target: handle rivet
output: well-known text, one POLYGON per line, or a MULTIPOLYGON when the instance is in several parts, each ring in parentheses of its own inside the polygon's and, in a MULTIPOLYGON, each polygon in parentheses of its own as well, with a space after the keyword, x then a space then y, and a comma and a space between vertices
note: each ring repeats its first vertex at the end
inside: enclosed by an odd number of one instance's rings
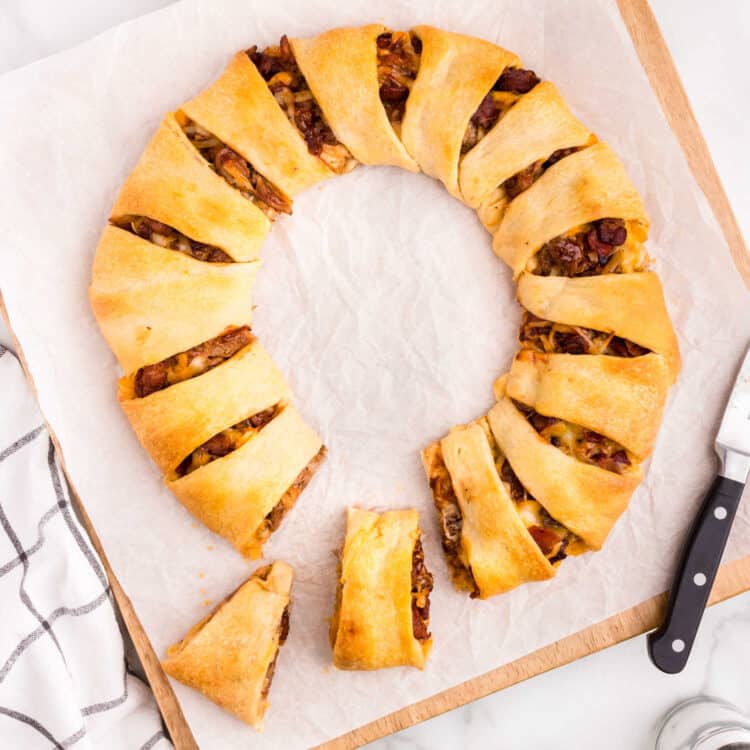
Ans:
POLYGON ((705 585, 707 581, 706 575, 702 573, 696 573, 693 578, 694 585, 701 587, 705 585))
POLYGON ((718 506, 714 511, 714 517, 719 520, 724 520, 727 516, 727 509, 722 506, 718 506))
POLYGON ((672 649, 675 653, 680 653, 684 651, 685 647, 685 642, 681 639, 674 639, 671 645, 672 649))

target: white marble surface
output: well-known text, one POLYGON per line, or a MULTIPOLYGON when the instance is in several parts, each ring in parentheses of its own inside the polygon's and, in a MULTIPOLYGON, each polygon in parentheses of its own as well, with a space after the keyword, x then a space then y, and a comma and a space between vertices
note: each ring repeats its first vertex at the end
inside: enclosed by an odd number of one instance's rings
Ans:
MULTIPOLYGON (((708 610, 688 668, 679 676, 665 676, 652 667, 646 655, 645 638, 638 638, 539 677, 371 745, 379 750, 440 750, 457 747, 514 750, 571 746, 585 750, 644 750, 652 747, 660 717, 675 703, 696 694, 707 693, 723 697, 750 712, 750 593, 708 610)), ((746 61, 750 40, 750 2, 746 0, 716 0, 708 5, 697 0, 651 0, 746 238, 750 236, 750 189, 747 154, 744 139, 750 117, 750 67, 746 61)), ((167 0, 16 0, 4 0, 0 5, 0 74, 63 49, 124 20, 169 4, 167 0)), ((0 342, 8 343, 8 335, 0 322, 0 342)))

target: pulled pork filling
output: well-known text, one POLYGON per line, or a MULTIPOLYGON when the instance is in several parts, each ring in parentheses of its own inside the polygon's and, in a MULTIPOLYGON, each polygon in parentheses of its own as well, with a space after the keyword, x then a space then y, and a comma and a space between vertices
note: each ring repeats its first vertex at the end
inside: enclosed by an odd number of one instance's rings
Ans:
POLYGON ((530 262, 530 270, 535 274, 545 276, 554 275, 571 277, 596 275, 608 273, 624 273, 642 270, 648 265, 649 259, 644 246, 636 240, 628 241, 628 232, 623 220, 615 218, 605 218, 585 225, 551 240, 544 245, 530 262))
POLYGON ((523 414, 539 435, 552 445, 578 460, 618 474, 624 474, 631 465, 631 460, 625 448, 616 441, 597 432, 558 418, 541 415, 532 408, 519 402, 514 402, 516 406, 523 414))
POLYGON ((292 214, 292 201, 254 168, 247 160, 203 127, 186 117, 182 117, 180 123, 184 132, 192 144, 217 173, 262 211, 272 221, 278 213, 292 214))
POLYGON ((204 262, 229 263, 234 262, 232 257, 219 248, 194 241, 170 226, 154 219, 138 215, 120 217, 112 222, 115 226, 128 231, 154 244, 164 248, 178 251, 204 262))
POLYGON ((550 516, 541 504, 532 497, 521 483, 507 460, 501 456, 498 461, 499 465, 498 472, 518 510, 520 516, 533 540, 551 564, 559 563, 571 554, 577 554, 583 551, 581 540, 569 530, 550 516))
POLYGON ((585 545, 576 535, 553 518, 539 502, 531 495, 520 481, 499 446, 485 418, 479 421, 484 430, 491 450, 498 475, 516 506, 517 511, 528 532, 541 551, 551 564, 559 563, 568 556, 579 554, 585 550, 585 545))
POLYGON ((588 328, 549 321, 539 318, 528 311, 524 311, 519 338, 522 348, 545 353, 592 354, 609 355, 630 358, 647 354, 650 350, 631 341, 608 333, 588 328))
POLYGON ((287 37, 283 35, 278 46, 271 46, 260 52, 255 45, 247 50, 246 53, 268 85, 271 92, 291 123, 299 130, 305 140, 309 152, 318 157, 333 171, 340 174, 350 171, 358 163, 344 145, 335 137, 297 64, 287 37))
POLYGON ((411 576, 412 624, 414 638, 421 641, 427 640, 430 636, 429 629, 430 593, 433 587, 433 577, 425 565, 421 538, 416 541, 413 552, 411 576))
POLYGON ((182 477, 238 449, 246 443, 273 419, 281 410, 281 404, 276 404, 241 421, 218 433, 191 452, 178 466, 175 471, 177 477, 182 477))
POLYGON ((502 183, 485 199, 477 210, 480 220, 493 235, 498 228, 508 204, 516 197, 533 185, 550 167, 566 157, 580 150, 586 146, 578 146, 555 150, 548 158, 538 160, 519 172, 511 176, 502 183))
POLYGON ((379 35, 376 40, 377 56, 377 75, 380 97, 389 120, 396 133, 400 135, 400 130, 406 103, 419 68, 422 45, 421 41, 413 32, 389 31, 379 35))
POLYGON ((441 451, 438 449, 433 466, 431 467, 430 482, 434 504, 439 514, 442 544, 454 583, 460 588, 470 591, 473 599, 479 595, 479 590, 473 577, 470 567, 462 560, 461 540, 463 521, 462 515, 449 473, 443 460, 441 451))
POLYGON ((532 70, 510 67, 504 70, 494 85, 492 89, 484 98, 470 119, 464 134, 461 147, 461 154, 465 153, 472 149, 491 129, 500 117, 515 104, 519 97, 530 91, 540 82, 540 78, 532 70))
POLYGON ((285 643, 289 632, 289 608, 288 604, 283 613, 279 624, 278 639, 278 643, 274 657, 268 667, 261 692, 261 696, 264 700, 268 695, 273 678, 276 664, 281 646, 285 643))
POLYGON ((179 353, 159 362, 139 368, 134 379, 134 391, 136 397, 141 398, 180 382, 201 375, 219 365, 236 354, 240 350, 255 340, 250 328, 245 325, 228 331, 195 347, 179 353))
POLYGON ((267 515, 255 535, 258 540, 262 542, 269 538, 272 533, 277 530, 286 515, 295 504, 299 496, 304 490, 326 456, 327 448, 323 445, 319 451, 300 473, 278 502, 267 515))

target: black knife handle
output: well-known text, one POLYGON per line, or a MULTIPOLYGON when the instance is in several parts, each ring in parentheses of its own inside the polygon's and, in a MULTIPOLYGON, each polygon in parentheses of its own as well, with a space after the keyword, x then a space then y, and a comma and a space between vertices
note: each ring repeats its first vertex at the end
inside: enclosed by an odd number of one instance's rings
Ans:
POLYGON ((744 488, 742 483, 717 475, 706 497, 703 506, 690 531, 669 597, 666 618, 661 627, 648 636, 648 649, 651 660, 662 671, 671 674, 680 673, 687 662, 721 559, 736 511, 744 488))

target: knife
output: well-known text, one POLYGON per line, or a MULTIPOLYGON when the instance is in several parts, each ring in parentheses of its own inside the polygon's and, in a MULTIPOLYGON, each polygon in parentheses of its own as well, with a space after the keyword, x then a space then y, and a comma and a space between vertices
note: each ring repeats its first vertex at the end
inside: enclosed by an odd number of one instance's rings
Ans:
POLYGON ((715 443, 720 465, 718 473, 691 528, 670 594, 664 624, 648 636, 648 648, 650 657, 656 667, 669 674, 679 673, 686 665, 721 559, 737 508, 750 472, 750 349, 745 356, 725 410, 715 443))

